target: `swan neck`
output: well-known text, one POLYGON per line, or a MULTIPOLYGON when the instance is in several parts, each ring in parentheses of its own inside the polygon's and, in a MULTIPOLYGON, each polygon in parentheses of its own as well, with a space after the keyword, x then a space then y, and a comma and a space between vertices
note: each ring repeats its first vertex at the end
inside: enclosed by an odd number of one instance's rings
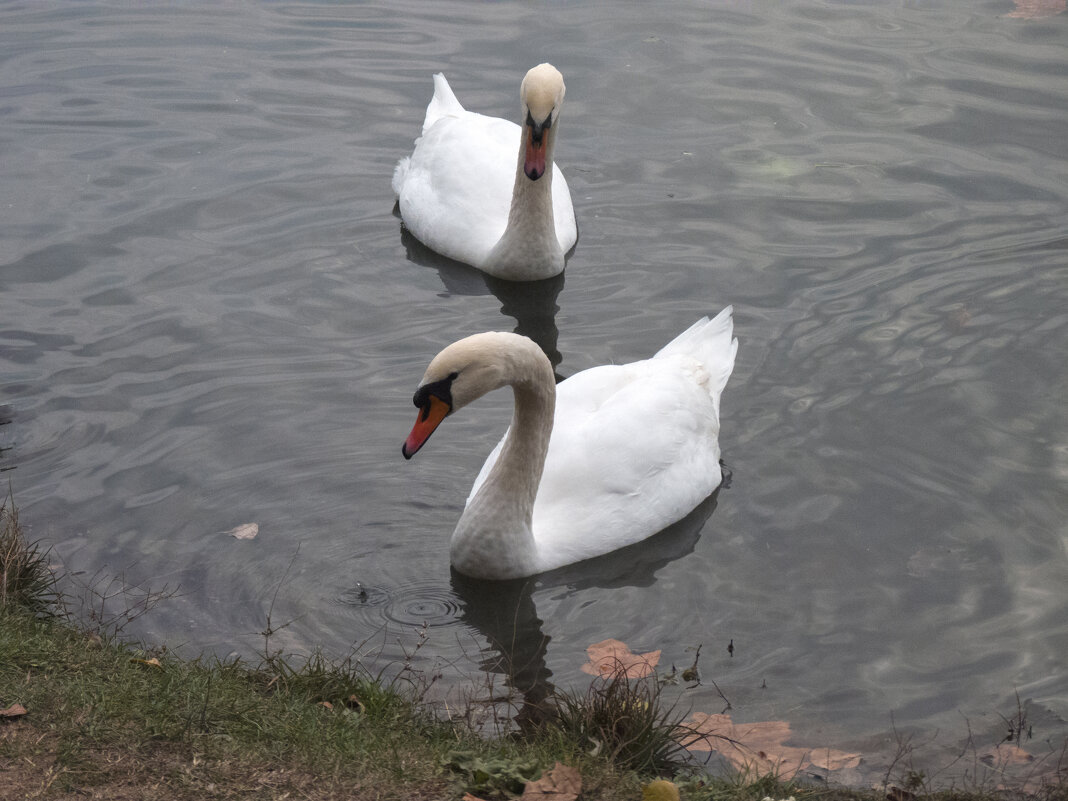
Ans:
POLYGON ((537 180, 531 180, 524 171, 526 129, 520 136, 515 177, 507 224, 503 233, 488 256, 484 268, 498 277, 510 280, 539 280, 558 275, 564 268, 564 254, 557 235, 554 215, 552 183, 554 170, 553 157, 558 123, 554 123, 545 133, 546 141, 545 171, 537 180))
POLYGON ((555 143, 558 123, 550 127, 545 134, 546 138, 545 171, 538 180, 531 180, 524 171, 526 148, 526 128, 521 136, 508 223, 505 236, 512 230, 530 227, 535 224, 541 229, 547 230, 555 236, 555 225, 553 217, 552 194, 552 185, 555 143))
POLYGON ((555 379, 549 359, 530 341, 531 352, 521 365, 522 371, 506 382, 513 387, 514 403, 512 422, 495 463, 483 483, 469 502, 454 532, 450 548, 452 563, 461 572, 475 577, 501 579, 530 575, 539 571, 539 555, 532 524, 534 505, 542 475, 552 431, 556 396, 555 379))
POLYGON ((529 528, 533 507, 544 466, 551 434, 555 404, 555 386, 550 375, 548 388, 536 381, 513 384, 514 406, 512 422, 501 453, 491 477, 496 479, 502 486, 508 486, 519 504, 519 509, 529 528))

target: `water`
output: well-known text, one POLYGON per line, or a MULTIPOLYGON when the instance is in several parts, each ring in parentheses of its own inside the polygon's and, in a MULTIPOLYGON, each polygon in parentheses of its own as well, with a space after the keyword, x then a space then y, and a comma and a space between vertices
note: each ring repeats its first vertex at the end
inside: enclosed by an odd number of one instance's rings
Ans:
POLYGON ((683 668, 701 645, 702 687, 674 690, 688 708, 719 713, 727 696, 736 721, 790 720, 797 744, 846 748, 866 755, 857 782, 881 774, 901 736, 913 736, 936 766, 971 736, 979 754, 1000 740, 1019 700, 1034 734, 1023 746, 1041 757, 1068 735, 1068 267, 1067 14, 1014 19, 1009 2, 858 6, 831 3, 495 4, 392 2, 226 4, 8 3, 0 7, 0 398, 16 415, 0 432, 5 467, 30 534, 52 545, 72 591, 120 578, 128 587, 181 589, 126 630, 185 652, 254 653, 269 618, 274 649, 366 654, 380 666, 410 662, 445 690, 479 683, 482 669, 531 693, 586 686, 584 647, 611 636, 683 668), (648 356, 695 318, 733 302, 740 354, 723 402, 723 450, 734 481, 674 529, 629 552, 519 584, 484 586, 449 574, 447 540, 477 469, 508 421, 508 397, 500 392, 456 417, 411 464, 398 452, 415 416, 409 398, 427 362, 445 343, 478 330, 520 328, 552 353, 559 374, 648 356), (393 164, 410 150, 439 69, 469 109, 514 117, 522 72, 544 59, 558 65, 569 84, 556 154, 572 188, 581 237, 563 278, 532 287, 511 286, 436 257, 401 233, 389 184, 393 164), (223 533, 248 521, 261 525, 258 538, 242 542, 223 533))

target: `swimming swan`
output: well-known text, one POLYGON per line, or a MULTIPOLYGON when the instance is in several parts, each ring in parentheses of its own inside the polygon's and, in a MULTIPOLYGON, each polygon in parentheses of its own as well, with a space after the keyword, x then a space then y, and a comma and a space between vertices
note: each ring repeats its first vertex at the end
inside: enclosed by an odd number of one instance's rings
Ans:
POLYGON ((566 181, 552 160, 565 87, 561 73, 545 62, 527 72, 520 89, 523 128, 510 121, 466 111, 457 100, 443 74, 434 75, 435 90, 412 156, 401 159, 395 169, 392 182, 405 227, 419 240, 437 252, 503 279, 528 281, 552 277, 564 270, 564 256, 578 240, 575 215, 566 181))
POLYGON ((532 341, 520 335, 498 332, 475 334, 446 347, 431 362, 413 398, 420 414, 401 451, 410 460, 446 416, 493 390, 510 384, 515 397, 512 424, 481 469, 450 542, 450 559, 457 571, 480 579, 508 579, 532 575, 603 554, 643 540, 685 516, 718 487, 722 479, 718 441, 720 396, 733 369, 737 343, 732 334, 732 310, 729 306, 713 319, 702 318, 647 360, 621 365, 598 366, 578 373, 556 385, 550 361, 532 341))

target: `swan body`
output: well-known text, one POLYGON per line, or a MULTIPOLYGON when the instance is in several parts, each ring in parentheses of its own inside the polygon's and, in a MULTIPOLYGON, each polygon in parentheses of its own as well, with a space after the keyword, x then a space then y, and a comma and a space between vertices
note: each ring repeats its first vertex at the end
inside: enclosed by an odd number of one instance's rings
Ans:
POLYGON ((564 269, 565 255, 577 241, 575 214, 566 181, 552 159, 565 87, 562 76, 551 64, 542 64, 530 70, 521 84, 522 127, 512 122, 467 111, 456 98, 443 74, 434 75, 435 90, 412 155, 401 159, 394 171, 392 184, 405 226, 421 242, 445 256, 471 265, 497 277, 512 280, 537 280, 555 276, 564 269))
POLYGON ((643 540, 685 516, 718 487, 722 478, 718 440, 720 396, 733 369, 738 340, 733 338, 732 310, 729 306, 711 320, 704 317, 647 360, 620 365, 599 366, 578 373, 556 385, 550 361, 530 339, 511 333, 479 333, 448 346, 432 360, 413 399, 421 413, 401 451, 410 459, 446 416, 488 392, 510 384, 515 403, 512 424, 480 470, 450 543, 450 561, 459 572, 479 578, 506 579, 531 575, 604 554, 643 540))

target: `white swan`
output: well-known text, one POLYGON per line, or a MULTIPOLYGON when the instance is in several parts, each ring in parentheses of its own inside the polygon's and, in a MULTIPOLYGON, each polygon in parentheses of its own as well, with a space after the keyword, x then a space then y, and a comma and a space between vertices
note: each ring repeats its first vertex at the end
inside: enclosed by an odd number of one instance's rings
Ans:
POLYGON ((532 575, 609 552, 647 538, 688 514, 720 485, 719 399, 733 368, 738 341, 732 337, 732 310, 729 306, 712 320, 704 317, 647 360, 587 369, 556 385, 550 361, 529 338, 510 333, 481 333, 447 346, 431 361, 413 399, 421 413, 401 451, 410 459, 447 415, 490 391, 508 385, 514 388, 514 414, 510 427, 479 473, 450 543, 450 558, 457 571, 479 578, 506 579, 532 575))
POLYGON ((523 127, 502 119, 465 111, 442 74, 434 75, 435 90, 412 155, 401 160, 395 169, 392 182, 405 226, 419 240, 437 252, 503 279, 528 281, 552 277, 564 270, 564 257, 578 239, 575 215, 566 181, 552 159, 565 87, 561 73, 545 62, 527 72, 520 89, 523 127))

